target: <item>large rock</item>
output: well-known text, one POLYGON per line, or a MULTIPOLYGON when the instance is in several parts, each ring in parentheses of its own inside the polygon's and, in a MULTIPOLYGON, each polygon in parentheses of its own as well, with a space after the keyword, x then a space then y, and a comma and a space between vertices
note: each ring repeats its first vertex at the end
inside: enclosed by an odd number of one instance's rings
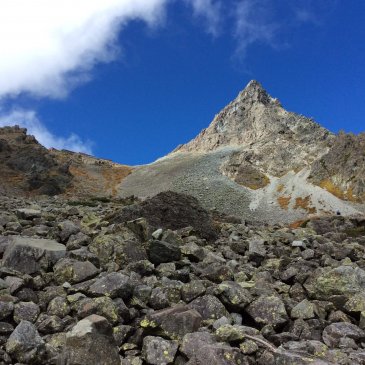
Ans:
POLYGON ((220 300, 229 308, 233 310, 239 311, 244 309, 252 300, 252 298, 248 290, 243 288, 240 284, 232 281, 225 281, 218 285, 218 290, 220 300))
POLYGON ((194 333, 189 333, 184 336, 180 350, 186 357, 190 359, 191 358, 204 346, 216 343, 216 341, 214 337, 211 333, 207 332, 196 332, 194 333))
POLYGON ((111 298, 121 297, 123 299, 129 299, 132 293, 133 289, 128 276, 121 273, 114 272, 98 279, 89 287, 88 291, 91 295, 96 296, 107 296, 111 298))
POLYGON ((323 332, 323 340, 327 346, 332 347, 338 347, 344 338, 348 338, 352 339, 356 341, 365 341, 365 333, 362 329, 350 323, 342 322, 337 322, 339 323, 334 323, 326 327, 323 332))
POLYGON ((45 344, 42 338, 40 337, 36 328, 33 324, 27 321, 21 321, 10 336, 6 343, 6 351, 15 359, 19 362, 29 364, 42 364, 44 359, 45 353, 45 344))
POLYGON ((193 280, 184 285, 181 290, 181 295, 184 302, 190 302, 201 295, 205 294, 206 290, 206 288, 202 281, 198 280, 193 280))
POLYGON ((166 263, 180 260, 181 256, 181 251, 179 247, 173 244, 166 242, 154 240, 149 243, 147 251, 149 260, 154 264, 158 265, 162 263, 166 263))
POLYGON ((73 222, 68 220, 58 224, 59 232, 59 236, 62 242, 66 242, 69 238, 71 235, 75 235, 80 232, 80 227, 73 222))
POLYGON ((231 342, 242 341, 244 340, 246 335, 257 336, 261 335, 260 334, 260 333, 257 329, 250 327, 239 325, 231 325, 227 324, 218 328, 215 334, 217 339, 220 341, 225 342, 231 342))
POLYGON ((64 258, 58 262, 54 267, 54 274, 55 278, 59 284, 63 284, 64 282, 68 282, 72 284, 80 283, 81 282, 94 277, 100 272, 91 262, 87 261, 82 262, 77 260, 64 258))
POLYGON ((233 348, 223 344, 212 344, 210 345, 202 346, 194 355, 186 365, 248 365, 249 363, 247 359, 241 352, 238 348, 233 348))
POLYGON ((113 329, 105 318, 97 315, 92 315, 78 322, 66 336, 66 344, 57 361, 57 365, 78 365, 82 364, 95 365, 120 365, 121 362, 118 349, 113 336, 113 329))
POLYGON ((147 315, 140 323, 140 326, 151 331, 155 330, 162 331, 165 337, 176 340, 181 339, 188 333, 197 331, 202 321, 201 315, 195 310, 183 305, 177 305, 177 306, 170 308, 160 310, 147 315))
POLYGON ((27 274, 32 274, 39 273, 41 269, 46 270, 66 255, 66 247, 63 245, 53 240, 28 238, 28 237, 15 236, 7 238, 9 243, 6 248, 3 257, 2 266, 27 274))
POLYGON ((269 325, 276 326, 284 324, 288 321, 288 317, 283 301, 278 296, 274 295, 269 296, 267 295, 263 295, 254 301, 246 308, 246 312, 252 317, 257 324, 262 325, 269 325))
POLYGON ((309 293, 311 297, 321 300, 328 300, 335 296, 342 296, 346 299, 350 299, 354 295, 359 293, 365 291, 365 271, 357 267, 347 266, 340 266, 333 269, 326 268, 316 272, 308 279, 304 286, 309 293))
POLYGON ((40 218, 41 216, 41 211, 37 209, 23 208, 16 210, 16 215, 21 219, 30 220, 34 218, 40 218))
POLYGON ((305 299, 299 303, 292 309, 291 313, 291 317, 294 319, 299 319, 297 318, 306 319, 310 319, 315 317, 314 310, 314 305, 306 299, 305 299))
POLYGON ((177 341, 169 341, 159 337, 147 336, 143 339, 142 356, 148 364, 155 365, 164 365, 173 364, 178 347, 177 341))
POLYGON ((190 303, 189 302, 189 307, 197 311, 201 315, 204 320, 209 320, 214 321, 224 316, 228 316, 228 312, 222 303, 215 296, 211 295, 206 295, 197 298, 190 303))
POLYGON ((34 323, 38 317, 40 313, 40 309, 38 305, 32 302, 20 302, 16 304, 15 303, 14 312, 14 322, 19 323, 23 320, 25 320, 34 323))
POLYGON ((146 260, 147 256, 145 249, 136 239, 135 235, 130 231, 124 228, 123 231, 116 234, 100 235, 95 238, 89 247, 90 251, 98 257, 102 266, 107 267, 111 261, 117 265, 120 270, 131 263, 146 260))
POLYGON ((130 221, 141 217, 145 218, 152 229, 156 229, 160 228, 176 230, 182 228, 189 227, 193 227, 196 232, 201 236, 209 240, 213 240, 217 238, 217 233, 214 227, 212 218, 209 214, 200 204, 196 198, 183 194, 170 191, 162 192, 151 198, 141 203, 126 207, 114 214, 109 220, 114 223, 118 223, 130 221))
POLYGON ((1 300, 0 303, 0 320, 2 320, 8 317, 13 313, 14 307, 14 303, 11 301, 1 300))

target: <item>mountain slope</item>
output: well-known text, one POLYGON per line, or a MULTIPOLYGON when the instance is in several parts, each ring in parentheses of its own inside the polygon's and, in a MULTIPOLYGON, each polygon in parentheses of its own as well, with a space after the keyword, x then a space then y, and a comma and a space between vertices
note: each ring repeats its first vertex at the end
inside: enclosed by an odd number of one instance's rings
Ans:
POLYGON ((311 119, 285 110, 277 99, 272 98, 257 81, 251 81, 237 97, 215 117, 211 124, 189 143, 179 146, 169 155, 153 164, 136 168, 131 175, 122 182, 120 192, 123 197, 132 194, 144 197, 169 189, 194 195, 200 200, 206 208, 217 208, 229 214, 235 214, 254 219, 258 218, 267 221, 290 221, 303 218, 309 215, 324 214, 340 212, 345 215, 356 214, 363 210, 364 196, 364 167, 363 154, 351 152, 363 146, 363 137, 359 136, 346 137, 346 143, 341 141, 344 137, 334 135, 311 119), (346 145, 346 151, 358 162, 358 167, 348 164, 338 156, 339 145, 346 145), (323 171, 323 160, 331 160, 332 169, 323 171))
POLYGON ((271 97, 257 81, 251 81, 243 91, 215 117, 211 124, 189 143, 181 145, 168 155, 149 165, 131 167, 79 153, 46 149, 19 127, 0 128, 0 170, 1 176, 0 193, 4 195, 64 195, 70 198, 89 197, 127 198, 132 195, 143 198, 150 197, 167 190, 185 193, 196 197, 206 209, 212 209, 254 221, 273 222, 290 222, 304 219, 310 216, 332 214, 353 215, 365 212, 365 134, 354 135, 341 133, 336 136, 311 119, 285 110, 277 99, 271 97))

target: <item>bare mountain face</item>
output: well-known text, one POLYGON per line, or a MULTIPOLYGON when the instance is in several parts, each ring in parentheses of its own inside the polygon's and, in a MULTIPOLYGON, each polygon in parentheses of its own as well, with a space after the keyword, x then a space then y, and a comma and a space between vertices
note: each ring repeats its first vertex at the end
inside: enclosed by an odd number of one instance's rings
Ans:
POLYGON ((218 114, 208 128, 204 130, 193 140, 187 144, 179 147, 175 152, 206 152, 213 151, 226 146, 237 147, 238 151, 232 155, 222 167, 222 172, 239 183, 253 189, 262 188, 270 183, 269 175, 280 177, 290 171, 299 171, 310 166, 320 155, 326 154, 335 137, 331 133, 312 120, 294 113, 288 112, 283 108, 278 100, 270 97, 258 82, 252 80, 239 96, 218 114))
POLYGON ((324 155, 313 163, 309 180, 314 183, 326 189, 342 199, 365 203, 365 132, 358 135, 340 133, 336 138, 331 149, 324 155))
POLYGON ((346 215, 355 214, 362 210, 365 202, 365 160, 364 135, 335 135, 327 130, 311 119, 285 110, 279 101, 269 95, 257 81, 251 81, 239 95, 215 117, 211 124, 189 143, 179 146, 169 155, 153 164, 138 168, 121 184, 121 195, 135 194, 141 196, 147 196, 169 189, 194 195, 208 208, 217 208, 229 214, 236 214, 255 219, 285 221, 301 219, 309 215, 340 213, 346 215))

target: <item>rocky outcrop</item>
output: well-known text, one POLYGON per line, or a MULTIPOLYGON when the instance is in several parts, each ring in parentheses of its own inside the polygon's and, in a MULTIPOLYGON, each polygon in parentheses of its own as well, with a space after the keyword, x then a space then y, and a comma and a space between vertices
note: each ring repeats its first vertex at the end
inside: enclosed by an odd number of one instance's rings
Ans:
POLYGON ((54 195, 65 194, 73 198, 81 197, 104 198, 116 196, 119 184, 132 171, 130 167, 114 163, 110 161, 96 158, 80 153, 62 150, 47 149, 38 143, 34 136, 28 135, 26 129, 15 126, 0 128, 0 172, 1 176, 0 193, 8 195, 54 195))
POLYGON ((1 189, 6 193, 19 193, 30 192, 39 194, 54 195, 62 193, 71 184, 72 178, 67 164, 61 164, 50 154, 48 150, 39 144, 33 136, 27 135, 26 129, 15 127, 5 127, 0 129, 0 166, 2 185, 1 189))
POLYGON ((327 190, 341 199, 356 202, 365 202, 365 132, 358 135, 348 134, 341 132, 336 138, 330 150, 323 156, 314 162, 311 169, 311 173, 309 177, 309 181, 327 190))

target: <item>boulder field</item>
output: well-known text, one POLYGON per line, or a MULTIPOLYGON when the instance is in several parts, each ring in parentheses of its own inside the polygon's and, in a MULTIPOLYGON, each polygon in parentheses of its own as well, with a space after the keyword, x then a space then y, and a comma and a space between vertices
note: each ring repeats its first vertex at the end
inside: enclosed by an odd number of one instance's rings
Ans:
POLYGON ((143 202, 136 199, 66 200, 61 197, 40 197, 27 200, 1 196, 0 202, 0 364, 111 365, 326 365, 365 365, 365 217, 314 217, 293 225, 258 225, 202 208, 196 199, 182 194, 165 192, 143 202))

